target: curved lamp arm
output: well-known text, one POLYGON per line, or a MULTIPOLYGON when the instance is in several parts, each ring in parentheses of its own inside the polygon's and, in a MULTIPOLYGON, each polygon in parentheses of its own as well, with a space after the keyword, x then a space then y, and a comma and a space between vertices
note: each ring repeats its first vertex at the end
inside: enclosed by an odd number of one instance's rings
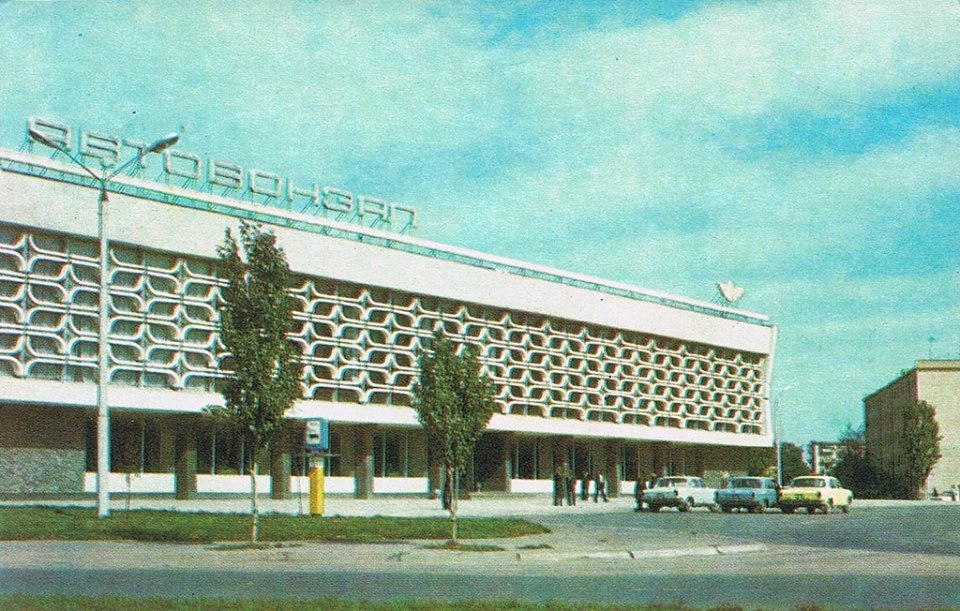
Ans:
POLYGON ((179 139, 179 134, 175 132, 170 133, 143 149, 141 153, 128 160, 109 174, 98 175, 79 159, 63 146, 51 140, 35 129, 29 129, 30 138, 44 145, 57 150, 65 154, 75 163, 83 169, 104 187, 106 182, 120 173, 134 162, 140 162, 148 154, 161 152, 174 145, 179 139))
POLYGON ((57 150, 67 155, 71 160, 82 168, 96 180, 99 182, 103 182, 103 177, 99 176, 95 173, 78 158, 67 149, 61 145, 49 139, 38 131, 32 128, 28 131, 30 138, 44 145, 57 150))

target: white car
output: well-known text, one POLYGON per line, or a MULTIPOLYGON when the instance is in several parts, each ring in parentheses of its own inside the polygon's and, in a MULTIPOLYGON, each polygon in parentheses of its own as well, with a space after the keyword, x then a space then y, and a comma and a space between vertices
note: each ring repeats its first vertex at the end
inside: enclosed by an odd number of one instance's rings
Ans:
POLYGON ((699 506, 706 506, 712 511, 716 511, 716 490, 707 486, 700 477, 679 476, 660 477, 652 487, 644 492, 643 500, 652 512, 656 512, 665 507, 676 507, 680 512, 685 512, 694 507, 699 506))

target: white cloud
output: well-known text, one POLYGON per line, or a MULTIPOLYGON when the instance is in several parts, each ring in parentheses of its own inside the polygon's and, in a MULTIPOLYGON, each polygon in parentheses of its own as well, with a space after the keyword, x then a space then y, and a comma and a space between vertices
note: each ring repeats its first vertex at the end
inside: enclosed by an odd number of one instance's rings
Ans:
POLYGON ((948 0, 933 2, 782 2, 718 4, 657 27, 586 33, 570 47, 548 49, 526 72, 535 90, 554 94, 545 102, 546 115, 590 117, 592 121, 642 129, 655 117, 656 126, 671 130, 686 124, 701 130, 715 120, 787 111, 836 112, 837 103, 872 103, 896 94, 901 88, 926 87, 960 74, 960 29, 956 28, 957 4, 948 0))

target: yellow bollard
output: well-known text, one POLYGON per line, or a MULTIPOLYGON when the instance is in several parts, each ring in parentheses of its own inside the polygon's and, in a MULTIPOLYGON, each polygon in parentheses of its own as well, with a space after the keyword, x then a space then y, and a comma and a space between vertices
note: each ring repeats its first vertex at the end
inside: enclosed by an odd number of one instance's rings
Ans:
POLYGON ((309 494, 310 496, 309 510, 311 515, 323 515, 324 509, 324 481, 323 462, 318 460, 316 464, 311 469, 309 474, 310 490, 309 494))

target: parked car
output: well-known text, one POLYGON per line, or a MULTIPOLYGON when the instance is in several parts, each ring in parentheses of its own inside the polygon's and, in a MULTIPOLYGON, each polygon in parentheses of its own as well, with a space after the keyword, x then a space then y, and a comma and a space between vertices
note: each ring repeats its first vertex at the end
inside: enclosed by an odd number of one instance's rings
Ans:
POLYGON ((671 476, 658 478, 653 487, 644 492, 643 500, 650 510, 655 512, 664 507, 676 507, 680 512, 685 512, 696 506, 706 506, 712 511, 716 510, 715 489, 706 486, 702 479, 698 477, 680 476, 671 476))
POLYGON ((746 509, 752 513, 761 513, 771 507, 777 506, 778 500, 778 491, 775 479, 764 477, 732 477, 726 483, 725 487, 717 490, 716 501, 723 512, 730 512, 734 509, 746 509))
POLYGON ((838 508, 845 513, 849 512, 853 499, 853 493, 841 485, 836 477, 821 475, 819 476, 802 476, 794 478, 789 485, 783 488, 780 495, 779 504, 784 513, 792 513, 799 508, 806 508, 809 514, 819 509, 826 513, 830 513, 833 509, 838 508))

